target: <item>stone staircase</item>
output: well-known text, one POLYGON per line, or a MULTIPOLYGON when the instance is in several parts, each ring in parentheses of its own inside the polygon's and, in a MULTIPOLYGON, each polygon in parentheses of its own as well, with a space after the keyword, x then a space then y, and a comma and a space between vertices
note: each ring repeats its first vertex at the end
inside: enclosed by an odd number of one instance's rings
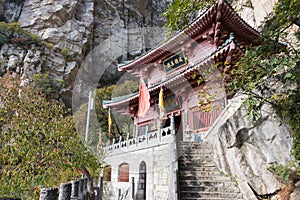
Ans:
POLYGON ((178 157, 179 155, 178 164, 179 168, 178 173, 178 199, 183 200, 243 200, 243 196, 236 184, 230 177, 226 176, 218 170, 216 165, 213 160, 213 155, 212 150, 210 146, 204 143, 180 142, 178 146, 178 157))

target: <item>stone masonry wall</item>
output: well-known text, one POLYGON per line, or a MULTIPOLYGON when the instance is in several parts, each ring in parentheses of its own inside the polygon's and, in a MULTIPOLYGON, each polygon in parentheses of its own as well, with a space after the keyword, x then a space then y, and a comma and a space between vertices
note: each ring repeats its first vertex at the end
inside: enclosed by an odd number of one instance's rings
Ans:
MULTIPOLYGON (((129 168, 129 180, 131 181, 133 176, 135 181, 135 192, 137 191, 137 187, 139 180, 139 167, 143 160, 146 164, 146 186, 147 190, 146 195, 146 199, 153 200, 168 200, 174 199, 175 189, 173 192, 174 178, 172 174, 174 167, 176 149, 174 149, 174 143, 170 142, 171 143, 167 143, 151 146, 147 146, 136 148, 133 150, 118 150, 113 153, 106 156, 104 160, 106 164, 112 166, 112 176, 110 185, 114 185, 114 191, 118 190, 115 188, 121 188, 123 183, 118 183, 118 167, 123 163, 128 163, 130 167, 129 168)), ((109 192, 110 196, 108 199, 114 199, 117 194, 113 192, 109 192)))

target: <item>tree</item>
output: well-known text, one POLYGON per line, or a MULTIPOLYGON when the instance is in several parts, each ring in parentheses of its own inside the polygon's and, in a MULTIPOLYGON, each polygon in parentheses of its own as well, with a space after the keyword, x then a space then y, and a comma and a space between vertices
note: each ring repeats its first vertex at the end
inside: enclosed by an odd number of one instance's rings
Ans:
POLYGON ((69 116, 63 106, 55 102, 49 102, 44 96, 37 93, 31 88, 20 88, 18 81, 7 78, 0 78, 0 124, 1 128, 0 139, 0 146, 1 150, 0 163, 1 168, 0 173, 0 196, 20 197, 23 199, 36 199, 39 189, 43 187, 57 187, 62 182, 73 180, 81 176, 80 169, 86 168, 90 170, 92 174, 96 174, 100 167, 100 163, 94 158, 82 143, 75 129, 72 116, 69 116))
MULTIPOLYGON (((10 43, 15 44, 22 46, 29 46, 33 44, 37 45, 38 46, 42 46, 43 44, 40 38, 36 35, 32 34, 25 30, 21 28, 21 24, 17 22, 8 23, 2 22, 0 22, 0 46, 1 46, 6 43, 10 43)), ((17 3, 20 1, 21 4, 21 0, 16 0, 16 4, 17 3)))
MULTIPOLYGON (((266 19, 261 33, 262 36, 258 46, 251 47, 247 47, 244 57, 234 64, 227 86, 229 90, 229 95, 239 92, 247 94, 249 98, 244 104, 247 105, 249 114, 255 120, 259 119, 261 106, 266 103, 271 104, 284 123, 287 123, 290 127, 291 135, 293 142, 292 154, 295 158, 295 162, 291 164, 295 169, 293 173, 300 175, 300 165, 299 167, 300 156, 300 90, 299 86, 300 82, 300 59, 299 55, 300 25, 300 0, 279 0, 275 6, 273 14, 266 19), (294 29, 292 35, 289 30, 294 29), (291 36, 295 41, 291 43, 291 36)), ((200 9, 204 9, 203 5, 207 5, 203 1, 193 0, 174 0, 170 7, 165 11, 164 15, 168 20, 167 27, 171 33, 184 27, 193 13, 200 9)), ((208 4, 213 1, 207 0, 208 4)))
POLYGON ((59 91, 65 86, 63 81, 61 80, 56 80, 50 77, 49 72, 47 72, 43 74, 39 73, 33 74, 32 79, 33 83, 32 86, 36 92, 37 91, 40 95, 41 94, 45 95, 46 98, 50 100, 51 99, 58 99, 59 95, 59 91))
POLYGON ((198 13, 210 7, 214 2, 214 0, 174 0, 170 2, 168 2, 168 7, 163 14, 167 21, 166 26, 167 31, 166 36, 168 38, 177 31, 182 29, 186 27, 191 21, 197 17, 198 13))
MULTIPOLYGON (((129 94, 133 93, 138 91, 138 83, 131 80, 127 80, 123 83, 118 85, 113 85, 96 90, 95 95, 96 109, 97 117, 103 132, 108 133, 108 109, 104 109, 103 106, 102 101, 111 99, 111 98, 129 94)), ((112 125, 112 137, 117 138, 121 135, 124 136, 123 133, 127 133, 128 131, 130 134, 130 129, 132 126, 132 119, 128 116, 121 116, 116 113, 111 116, 113 116, 112 125)), ((107 137, 108 139, 108 134, 107 137)))

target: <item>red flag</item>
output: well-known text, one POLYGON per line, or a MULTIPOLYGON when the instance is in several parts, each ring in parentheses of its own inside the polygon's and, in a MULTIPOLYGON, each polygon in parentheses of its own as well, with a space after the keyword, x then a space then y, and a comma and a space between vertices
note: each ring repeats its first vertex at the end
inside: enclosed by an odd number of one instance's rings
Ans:
POLYGON ((139 102, 137 116, 139 116, 144 117, 148 110, 149 110, 150 106, 150 95, 147 86, 146 86, 144 81, 141 75, 140 76, 139 96, 139 102))

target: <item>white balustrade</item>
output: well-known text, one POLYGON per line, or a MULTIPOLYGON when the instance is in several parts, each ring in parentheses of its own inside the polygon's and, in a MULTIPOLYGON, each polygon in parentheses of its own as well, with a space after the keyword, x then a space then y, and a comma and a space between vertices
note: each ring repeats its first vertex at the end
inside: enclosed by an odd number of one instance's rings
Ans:
POLYGON ((145 147, 159 144, 159 143, 168 141, 167 137, 168 138, 175 134, 175 130, 172 129, 172 126, 168 126, 170 127, 160 128, 159 129, 152 131, 148 131, 148 129, 147 128, 146 134, 137 136, 136 138, 130 138, 129 133, 127 135, 126 140, 122 141, 121 135, 118 142, 117 143, 115 139, 114 138, 112 144, 107 146, 104 148, 107 152, 111 152, 119 150, 125 150, 123 151, 133 148, 141 148, 145 147))

